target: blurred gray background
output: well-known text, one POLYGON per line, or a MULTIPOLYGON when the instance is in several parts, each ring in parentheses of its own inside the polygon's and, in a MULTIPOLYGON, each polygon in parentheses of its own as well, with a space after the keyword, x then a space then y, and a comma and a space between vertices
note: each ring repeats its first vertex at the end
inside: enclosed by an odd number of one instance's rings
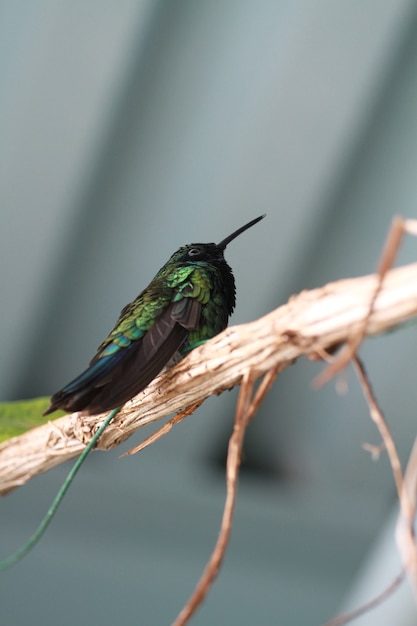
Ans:
MULTIPOLYGON (((163 0, 38 0, 34 2, 0 0, 0 272, 1 398, 5 400, 51 394, 83 369, 125 304, 137 295, 176 248, 188 242, 218 241, 254 216, 267 212, 267 218, 226 250, 237 281, 238 303, 232 323, 251 321, 286 301, 291 294, 341 278, 373 272, 394 213, 415 217, 417 201, 417 3, 410 0, 163 0)), ((401 569, 394 545, 395 493, 386 454, 375 464, 360 444, 380 442, 353 372, 348 373, 348 394, 339 396, 333 383, 317 393, 310 383, 323 366, 302 361, 283 373, 248 432, 231 546, 216 585, 192 624, 316 625, 380 591, 401 569)), ((212 399, 164 439, 137 456, 119 459, 120 451, 92 454, 39 546, 19 565, 1 576, 0 621, 11 626, 80 624, 162 626, 171 623, 198 579, 216 539, 224 500, 224 464, 237 390, 212 399)), ((378 397, 389 421, 405 462, 415 435, 417 388, 415 383, 416 335, 413 327, 368 341, 361 351, 378 397)), ((70 467, 64 466, 37 478, 0 502, 1 555, 18 547, 37 526, 70 467)), ((383 608, 356 622, 360 625, 405 626, 417 623, 417 614, 406 584, 383 608)), ((416 241, 406 241, 399 262, 416 260, 416 241)), ((123 451, 145 436, 141 433, 123 447, 123 451)))

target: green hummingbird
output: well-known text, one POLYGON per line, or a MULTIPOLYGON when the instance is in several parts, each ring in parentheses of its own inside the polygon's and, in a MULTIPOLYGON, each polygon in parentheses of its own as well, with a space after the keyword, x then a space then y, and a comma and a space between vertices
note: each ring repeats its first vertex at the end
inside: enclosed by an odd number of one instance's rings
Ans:
POLYGON ((224 258, 224 250, 231 241, 265 217, 263 214, 241 227, 219 243, 193 243, 179 248, 135 300, 124 307, 113 329, 100 345, 88 368, 72 381, 52 396, 49 407, 43 415, 49 414, 60 408, 68 412, 81 411, 93 415, 119 407, 132 398, 147 386, 165 366, 180 359, 193 349, 224 330, 235 307, 235 282, 232 270, 224 258))

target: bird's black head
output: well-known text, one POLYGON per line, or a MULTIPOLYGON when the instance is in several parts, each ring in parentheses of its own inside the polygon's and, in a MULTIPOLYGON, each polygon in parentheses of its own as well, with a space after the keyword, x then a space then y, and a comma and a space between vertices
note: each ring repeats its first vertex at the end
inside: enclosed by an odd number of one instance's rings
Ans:
POLYGON ((213 293, 221 293, 225 303, 226 324, 228 316, 232 313, 235 306, 235 282, 231 268, 226 261, 224 257, 224 252, 228 244, 242 233, 263 219, 265 215, 258 217, 241 227, 217 244, 213 243, 193 243, 182 247, 172 256, 167 265, 169 267, 180 265, 191 266, 196 265, 204 268, 208 273, 212 274, 213 280, 213 293))
POLYGON ((229 243, 245 231, 257 223, 265 217, 265 214, 252 220, 232 233, 218 244, 212 243, 193 243, 182 247, 171 257, 170 261, 187 263, 200 262, 204 262, 216 264, 216 262, 224 262, 224 251, 229 243))

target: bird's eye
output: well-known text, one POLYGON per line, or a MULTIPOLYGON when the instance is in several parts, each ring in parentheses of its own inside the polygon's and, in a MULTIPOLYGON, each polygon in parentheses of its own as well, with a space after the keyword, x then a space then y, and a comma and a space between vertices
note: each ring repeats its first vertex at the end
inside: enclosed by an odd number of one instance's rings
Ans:
POLYGON ((196 248, 191 248, 188 252, 188 256, 191 257, 196 257, 201 256, 201 250, 196 248))

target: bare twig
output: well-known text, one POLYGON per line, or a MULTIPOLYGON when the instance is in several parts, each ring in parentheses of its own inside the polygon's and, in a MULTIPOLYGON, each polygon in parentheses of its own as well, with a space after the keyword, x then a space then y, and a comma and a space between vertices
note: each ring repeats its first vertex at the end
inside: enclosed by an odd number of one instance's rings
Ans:
POLYGON ((199 401, 191 405, 179 413, 166 423, 154 433, 153 433, 139 444, 121 455, 121 457, 132 455, 141 451, 145 448, 154 443, 172 430, 173 426, 177 424, 194 413, 201 405, 203 401, 199 401))
MULTIPOLYGON (((388 425, 371 387, 365 368, 362 362, 358 357, 353 357, 353 363, 363 390, 364 395, 369 407, 370 415, 377 427, 380 433, 385 445, 391 465, 394 478, 399 499, 401 500, 403 491, 403 476, 401 464, 395 443, 388 425)), ((412 508, 407 495, 405 495, 401 503, 404 507, 404 513, 409 520, 412 513, 412 508)))
POLYGON ((249 370, 244 374, 238 399, 233 433, 229 442, 227 461, 227 492, 220 532, 215 547, 203 573, 192 595, 174 622, 172 626, 184 626, 189 620, 203 601, 210 589, 219 571, 228 543, 232 526, 233 514, 237 491, 237 481, 243 443, 248 420, 250 401, 254 383, 249 370))
POLYGON ((258 411, 261 405, 280 372, 287 366, 278 365, 267 372, 264 376, 257 390, 253 399, 250 404, 248 411, 248 422, 250 422, 258 411))
MULTIPOLYGON (((411 497, 406 487, 396 446, 385 418, 373 392, 363 364, 358 357, 354 356, 352 360, 362 387, 365 398, 368 404, 371 417, 379 430, 386 450, 388 454, 395 482, 400 504, 400 514, 397 526, 397 540, 402 546, 403 561, 404 569, 384 591, 358 608, 340 615, 327 622, 324 626, 343 626, 376 607, 384 601, 397 589, 404 579, 404 575, 407 571, 415 589, 417 569, 417 552, 413 525, 416 503, 415 489, 411 497)), ((410 459, 410 471, 408 487, 416 487, 417 445, 415 444, 410 459)))
MULTIPOLYGON (((276 368, 283 369, 301 355, 312 355, 345 341, 363 327, 363 319, 369 310, 369 303, 380 280, 377 275, 339 281, 315 290, 303 292, 278 309, 252 323, 229 328, 209 342, 195 350, 180 363, 159 376, 141 393, 124 407, 100 439, 99 447, 105 449, 116 446, 143 426, 202 401, 207 397, 239 384, 245 371, 250 370, 256 379, 276 368)), ((0 495, 24 483, 33 476, 80 454, 105 416, 84 416, 74 413, 0 444, 0 495)), ((417 314, 417 263, 387 272, 366 327, 366 335, 382 333, 409 319, 417 314)))
POLYGON ((245 372, 242 382, 237 404, 234 429, 229 442, 227 461, 227 492, 220 532, 215 547, 208 563, 192 595, 173 624, 173 626, 184 626, 189 620, 203 601, 210 589, 219 571, 229 540, 232 526, 233 514, 237 490, 237 481, 243 443, 247 425, 256 413, 279 373, 280 369, 278 365, 265 375, 251 401, 254 385, 254 378, 249 370, 245 372))
POLYGON ((379 594, 359 607, 351 611, 339 615, 322 625, 324 626, 343 626, 355 620, 378 606, 394 593, 404 580, 405 571, 401 571, 399 575, 395 578, 391 584, 379 594))
POLYGON ((416 511, 417 471, 417 438, 414 444, 407 469, 406 480, 404 480, 401 465, 394 440, 386 421, 371 388, 364 366, 356 354, 357 349, 365 336, 386 276, 393 264, 403 237, 406 232, 417 236, 417 220, 405 220, 400 217, 395 217, 390 228, 377 269, 378 282, 370 301, 367 313, 364 317, 361 327, 356 333, 352 333, 339 355, 320 375, 315 382, 316 387, 326 383, 352 360, 369 407, 371 417, 378 427, 383 440, 381 447, 367 446, 374 456, 379 456, 382 449, 386 449, 389 457, 400 504, 400 512, 396 530, 397 541, 402 557, 404 569, 391 585, 378 596, 355 610, 336 617, 324 626, 338 626, 349 622, 378 605, 398 587, 407 573, 417 599, 417 549, 415 541, 414 520, 416 511))
POLYGON ((406 232, 417 235, 417 220, 405 220, 399 216, 395 216, 392 221, 377 267, 377 272, 378 280, 369 302, 367 314, 363 318, 360 328, 351 334, 336 358, 315 378, 314 385, 316 388, 321 387, 329 381, 348 364, 355 354, 367 333, 367 328, 375 307, 375 303, 381 291, 386 274, 392 267, 396 256, 400 248, 401 242, 406 232))
POLYGON ((375 461, 379 460, 381 454, 386 448, 384 441, 380 441, 382 442, 378 445, 376 445, 368 443, 364 443, 362 444, 362 448, 366 451, 368 451, 371 455, 372 460, 375 461))
MULTIPOLYGON (((403 564, 417 597, 417 547, 415 542, 414 523, 416 500, 415 493, 411 495, 405 485, 400 459, 390 429, 374 395, 363 365, 356 356, 353 361, 356 370, 366 399, 368 403, 371 417, 377 426, 379 430, 389 457, 398 495, 400 507, 400 516, 397 528, 397 538, 399 535, 402 548, 403 564)), ((414 463, 409 463, 409 484, 411 488, 411 480, 415 483, 415 472, 411 468, 415 469, 414 463)), ((412 454, 411 458, 415 463, 416 459, 412 454)))
POLYGON ((414 524, 416 509, 417 479, 417 439, 415 439, 408 463, 403 482, 403 487, 400 496, 400 501, 401 505, 396 528, 396 540, 402 559, 404 565, 416 599, 417 599, 417 587, 416 548, 414 524), (407 507, 411 507, 409 511, 407 507))

